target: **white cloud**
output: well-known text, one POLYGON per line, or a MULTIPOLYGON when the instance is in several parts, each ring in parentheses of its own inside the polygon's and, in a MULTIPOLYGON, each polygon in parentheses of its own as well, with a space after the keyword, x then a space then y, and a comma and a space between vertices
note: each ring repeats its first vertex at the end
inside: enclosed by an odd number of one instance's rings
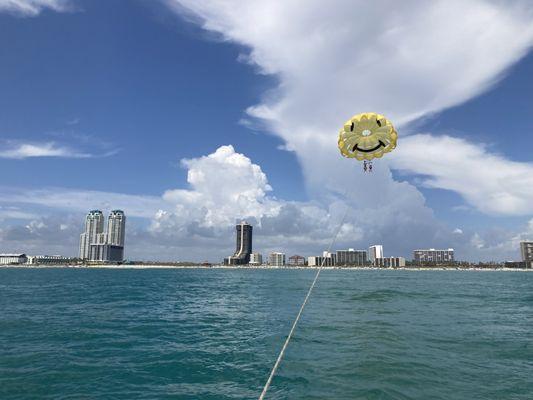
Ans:
POLYGON ((309 135, 319 136, 328 144, 343 122, 356 112, 367 110, 379 110, 399 124, 465 101, 483 91, 497 80, 505 69, 525 54, 533 42, 532 9, 524 2, 505 2, 444 0, 428 2, 411 0, 398 3, 387 1, 348 1, 324 2, 320 0, 307 0, 304 7, 299 0, 269 1, 208 0, 200 2, 192 0, 165 0, 168 5, 181 13, 185 10, 198 18, 205 29, 219 33, 227 40, 247 46, 250 50, 247 59, 265 73, 278 75, 281 82, 276 93, 260 105, 251 109, 251 113, 270 120, 276 133, 291 143, 301 144, 309 135))
POLYGON ((22 159, 36 157, 57 157, 80 158, 87 158, 92 156, 90 154, 80 153, 70 148, 58 145, 52 142, 48 142, 44 143, 23 143, 13 144, 6 149, 0 151, 0 158, 17 159, 22 159))
POLYGON ((163 197, 167 201, 188 209, 195 209, 202 213, 201 220, 202 225, 208 227, 233 224, 236 218, 253 216, 260 218, 264 215, 270 215, 277 212, 279 208, 275 201, 267 197, 266 193, 272 190, 267 181, 266 176, 258 165, 252 163, 250 159, 242 154, 236 152, 231 145, 219 147, 213 154, 195 159, 182 160, 182 165, 188 169, 187 181, 191 187, 190 191, 178 189, 166 191, 163 197))
MULTIPOLYGON (((286 147, 294 151, 301 162, 310 191, 318 197, 331 190, 343 193, 346 182, 366 189, 354 198, 357 207, 370 207, 378 194, 394 203, 399 190, 409 190, 416 197, 415 192, 404 185, 400 188, 387 173, 374 174, 371 185, 357 172, 358 164, 341 158, 336 147, 336 135, 342 123, 355 113, 371 110, 382 112, 400 126, 414 119, 463 102, 479 94, 500 79, 507 68, 527 53, 533 42, 533 7, 526 2, 456 1, 452 0, 427 2, 415 1, 394 2, 386 1, 347 1, 325 2, 317 0, 308 0, 303 8, 301 1, 291 0, 264 2, 251 0, 246 2, 221 0, 166 0, 167 4, 179 13, 196 19, 207 30, 220 33, 225 40, 243 45, 249 49, 247 59, 264 73, 277 75, 281 84, 259 104, 248 109, 249 114, 264 120, 270 125, 271 130, 286 142, 286 147)), ((492 212, 506 207, 503 203, 516 199, 513 194, 498 189, 489 196, 500 205, 482 209, 492 212)), ((454 164, 455 160, 448 153, 439 155, 442 163, 454 164)), ((405 141, 400 128, 400 150, 405 141)))
POLYGON ((71 7, 70 0, 0 0, 0 13, 2 11, 24 16, 35 16, 41 13, 45 9, 50 9, 57 12, 64 12, 70 10, 71 7))
POLYGON ((117 149, 104 152, 101 154, 94 154, 86 152, 82 152, 69 146, 63 145, 53 142, 29 143, 9 140, 2 142, 4 149, 0 151, 0 158, 9 159, 21 159, 43 157, 79 158, 107 157, 115 154, 119 151, 117 149))
MULTIPOLYGON (((266 124, 272 132, 285 141, 285 148, 294 151, 302 166, 310 195, 324 211, 331 202, 347 196, 354 222, 369 241, 389 242, 403 251, 413 245, 437 247, 439 243, 446 247, 460 237, 437 221, 419 191, 411 184, 395 181, 390 173, 386 159, 375 162, 373 174, 361 174, 359 163, 340 158, 336 146, 338 131, 343 122, 357 112, 378 111, 392 119, 401 131, 398 150, 411 143, 405 136, 406 124, 416 119, 462 103, 485 91, 503 77, 507 69, 528 52, 533 42, 533 6, 527 1, 504 2, 476 0, 466 2, 457 0, 389 2, 385 0, 372 2, 340 0, 333 2, 310 0, 303 5, 298 0, 268 1, 207 0, 200 2, 192 0, 164 0, 177 13, 198 23, 206 30, 218 33, 223 40, 242 45, 246 53, 240 57, 256 67, 260 73, 275 75, 279 80, 278 86, 266 94, 262 102, 247 109, 248 115, 266 124)), ((424 183, 457 191, 473 206, 487 213, 507 214, 513 212, 528 214, 529 189, 490 185, 491 173, 498 179, 512 178, 514 183, 524 182, 508 168, 502 173, 482 162, 482 154, 489 156, 501 166, 509 165, 506 160, 485 151, 477 158, 476 168, 490 170, 485 176, 480 172, 472 178, 458 177, 458 182, 450 182, 435 170, 424 183), (474 194, 471 185, 478 177, 483 178, 481 195, 474 194)), ((458 159, 449 153, 440 154, 440 170, 452 170, 458 159)), ((529 171, 528 165, 518 164, 522 170, 529 171)))
MULTIPOLYGON (((295 245, 324 244, 330 239, 342 207, 337 203, 333 203, 328 209, 312 203, 292 202, 277 199, 267 194, 272 190, 265 175, 260 167, 243 154, 235 152, 233 146, 222 146, 214 152, 206 156, 193 159, 182 160, 182 166, 188 169, 188 181, 190 188, 170 190, 164 193, 163 199, 173 207, 169 210, 161 210, 156 214, 151 227, 152 233, 179 239, 192 235, 199 237, 231 237, 236 222, 241 219, 246 219, 253 223, 258 234, 256 243, 262 243, 266 246, 272 246, 273 242, 281 243, 288 248, 289 243, 295 245)), ((342 237, 349 238, 353 242, 361 237, 360 230, 348 222, 343 227, 342 237)))
POLYGON ((127 232, 127 252, 129 258, 158 260, 185 259, 218 261, 232 252, 235 244, 235 222, 245 218, 254 225, 254 248, 260 252, 281 251, 306 255, 318 254, 329 246, 344 214, 348 211, 333 249, 352 247, 364 248, 373 243, 384 243, 386 254, 410 257, 413 247, 455 247, 459 259, 499 259, 506 255, 512 256, 517 233, 496 231, 478 233, 450 229, 436 221, 431 211, 423 205, 423 197, 406 184, 398 182, 394 196, 385 196, 386 202, 377 198, 375 207, 356 208, 350 196, 330 196, 330 202, 324 203, 315 201, 303 202, 287 201, 274 197, 266 176, 260 167, 243 154, 236 152, 232 146, 223 146, 209 155, 182 161, 182 166, 188 169, 189 188, 169 190, 161 196, 148 196, 57 188, 34 190, 0 187, 0 217, 4 218, 0 235, 0 248, 38 253, 54 251, 70 255, 76 254, 78 235, 82 228, 84 214, 95 207, 105 211, 115 208, 124 209, 128 217, 138 217, 142 220, 129 219, 127 232), (13 224, 10 218, 26 219, 30 222, 13 224))
POLYGON ((165 203, 159 196, 137 195, 98 191, 80 190, 61 188, 30 189, 0 186, 0 204, 4 204, 9 206, 16 205, 27 210, 29 209, 40 208, 72 212, 86 213, 88 210, 95 209, 109 210, 117 208, 126 210, 130 216, 145 218, 150 218, 154 216, 158 209, 165 207, 165 203))
POLYGON ((7 219, 15 219, 30 220, 38 218, 38 214, 30 213, 20 209, 19 207, 13 206, 6 207, 0 206, 0 221, 7 219))
MULTIPOLYGON (((434 220, 433 214, 424 204, 424 198, 407 183, 397 183, 379 198, 373 190, 361 194, 358 187, 349 187, 346 193, 335 195, 329 192, 327 201, 296 202, 278 199, 270 194, 271 188, 261 168, 244 155, 236 152, 232 146, 223 146, 210 155, 183 161, 182 165, 188 169, 189 189, 168 190, 163 197, 172 207, 159 211, 152 222, 149 232, 152 240, 186 249, 188 254, 205 254, 205 249, 209 249, 209 254, 220 258, 233 250, 235 222, 245 218, 254 225, 254 247, 262 252, 279 251, 294 252, 307 255, 319 253, 330 245, 343 216, 347 213, 333 249, 352 247, 365 248, 371 243, 384 243, 389 255, 409 255, 414 243, 425 245, 447 245, 452 238, 452 231, 434 220), (355 199, 367 199, 365 207, 354 207, 355 199)), ((391 176, 389 172, 383 169, 376 174, 391 176)), ((367 175, 369 184, 374 179, 367 175)))
POLYGON ((388 158, 390 165, 394 168, 422 176, 421 181, 424 186, 431 188, 447 189, 459 193, 470 205, 487 214, 512 215, 533 215, 533 163, 515 162, 498 155, 490 153, 482 143, 473 144, 463 139, 446 136, 434 136, 426 134, 420 134, 404 138, 397 150, 388 158))

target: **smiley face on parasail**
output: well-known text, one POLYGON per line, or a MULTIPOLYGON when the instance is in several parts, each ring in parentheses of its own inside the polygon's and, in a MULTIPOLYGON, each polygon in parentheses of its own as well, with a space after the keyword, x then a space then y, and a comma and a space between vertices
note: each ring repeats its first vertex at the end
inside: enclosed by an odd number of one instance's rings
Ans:
POLYGON ((397 140, 397 134, 391 122, 382 115, 375 113, 363 113, 354 116, 345 123, 339 134, 338 145, 341 154, 345 157, 369 161, 375 158, 380 158, 386 153, 390 152, 396 148, 397 140))

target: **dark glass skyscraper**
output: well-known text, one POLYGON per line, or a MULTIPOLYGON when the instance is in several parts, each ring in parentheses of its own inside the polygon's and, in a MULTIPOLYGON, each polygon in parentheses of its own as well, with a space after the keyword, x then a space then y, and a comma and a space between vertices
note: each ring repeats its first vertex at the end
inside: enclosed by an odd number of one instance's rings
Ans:
POLYGON ((250 260, 250 255, 252 252, 252 237, 253 227, 243 220, 241 223, 236 225, 236 250, 233 256, 227 258, 223 261, 227 265, 237 265, 248 264, 250 260))

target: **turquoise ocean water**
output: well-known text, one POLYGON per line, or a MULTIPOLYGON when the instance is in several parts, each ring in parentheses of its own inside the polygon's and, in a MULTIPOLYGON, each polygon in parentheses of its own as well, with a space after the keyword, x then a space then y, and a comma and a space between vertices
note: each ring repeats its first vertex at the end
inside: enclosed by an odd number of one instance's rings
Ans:
MULTIPOLYGON (((182 269, 178 270, 40 269, 0 268, 0 399, 254 399, 258 396, 314 274, 308 270, 230 270, 182 269)), ((267 398, 278 399, 533 399, 533 273, 514 272, 430 271, 349 271, 327 270, 323 271, 267 398)))

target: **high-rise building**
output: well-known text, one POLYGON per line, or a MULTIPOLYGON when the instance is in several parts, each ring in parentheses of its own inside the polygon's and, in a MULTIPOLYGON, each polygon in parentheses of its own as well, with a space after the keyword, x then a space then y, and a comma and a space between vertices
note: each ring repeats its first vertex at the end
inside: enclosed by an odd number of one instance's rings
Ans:
POLYGON ((426 262, 437 263, 454 262, 454 249, 438 250, 432 248, 430 249, 414 250, 414 256, 413 258, 415 262, 426 262))
POLYGON ((533 241, 524 241, 520 243, 520 245, 522 260, 526 264, 526 268, 533 268, 533 241))
POLYGON ((382 245, 374 245, 369 247, 369 260, 373 263, 375 263, 375 260, 379 258, 384 258, 383 247, 382 245))
POLYGON ((112 210, 108 218, 107 233, 107 244, 118 246, 124 246, 125 227, 126 217, 122 210, 112 210))
POLYGON ((259 253, 252 253, 251 252, 250 257, 249 265, 254 266, 258 266, 262 265, 263 260, 262 259, 262 255, 259 253))
POLYGON ((285 261, 286 261, 285 253, 278 252, 274 252, 269 254, 269 265, 274 266, 282 266, 286 265, 285 261))
POLYGON ((347 250, 337 250, 336 255, 336 266, 363 266, 367 264, 367 250, 355 250, 351 248, 347 250))
POLYGON ((80 235, 80 250, 79 257, 85 260, 107 262, 120 262, 124 260, 124 249, 125 227, 126 216, 122 210, 113 210, 109 215, 106 233, 103 229, 104 225, 104 218, 101 210, 93 210, 88 213, 85 223, 85 232, 80 235))
POLYGON ((245 221, 240 222, 242 223, 236 225, 236 250, 233 256, 225 258, 224 261, 224 265, 239 265, 248 264, 250 261, 250 255, 252 252, 252 235, 253 227, 245 221))
POLYGON ((91 210, 87 215, 85 221, 85 227, 84 232, 80 236, 80 241, 79 258, 86 260, 90 259, 90 248, 91 244, 95 244, 102 240, 102 236, 104 227, 104 218, 103 213, 99 210, 91 210))

